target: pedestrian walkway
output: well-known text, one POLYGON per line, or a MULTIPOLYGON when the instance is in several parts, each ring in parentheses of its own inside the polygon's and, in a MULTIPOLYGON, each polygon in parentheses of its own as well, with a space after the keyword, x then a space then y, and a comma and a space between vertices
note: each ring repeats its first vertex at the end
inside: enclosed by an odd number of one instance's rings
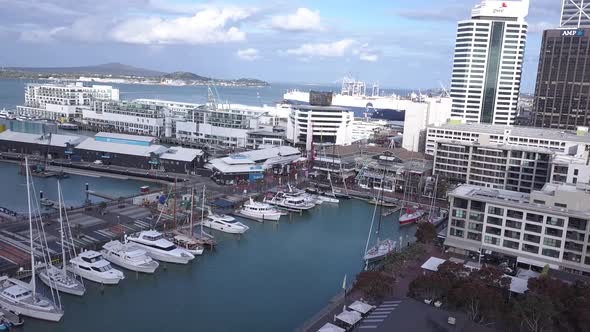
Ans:
POLYGON ((358 326, 357 330, 361 331, 364 330, 377 329, 382 322, 394 311, 398 308, 402 301, 400 300, 388 300, 390 301, 385 301, 375 309, 366 317, 362 320, 360 325, 358 326))

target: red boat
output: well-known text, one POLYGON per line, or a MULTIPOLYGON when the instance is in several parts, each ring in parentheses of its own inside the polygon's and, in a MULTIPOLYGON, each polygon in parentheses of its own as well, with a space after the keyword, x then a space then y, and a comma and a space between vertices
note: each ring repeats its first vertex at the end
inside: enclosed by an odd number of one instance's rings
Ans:
POLYGON ((400 215, 399 220, 399 224, 401 225, 405 225, 414 223, 420 219, 424 214, 424 211, 421 209, 416 209, 406 208, 406 212, 405 213, 400 215))

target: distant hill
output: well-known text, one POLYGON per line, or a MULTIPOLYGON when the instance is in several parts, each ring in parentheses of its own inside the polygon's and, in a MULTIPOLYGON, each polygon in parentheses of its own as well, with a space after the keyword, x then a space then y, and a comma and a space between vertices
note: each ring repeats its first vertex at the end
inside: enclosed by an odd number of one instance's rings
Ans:
POLYGON ((213 79, 207 77, 201 76, 190 72, 186 72, 178 71, 180 72, 175 72, 167 74, 162 75, 162 78, 174 80, 191 81, 209 81, 213 79))
POLYGON ((23 72, 38 73, 69 73, 101 75, 124 76, 159 77, 167 73, 141 68, 135 67, 119 63, 106 63, 108 64, 103 64, 91 66, 71 67, 6 67, 5 70, 11 70, 23 72))

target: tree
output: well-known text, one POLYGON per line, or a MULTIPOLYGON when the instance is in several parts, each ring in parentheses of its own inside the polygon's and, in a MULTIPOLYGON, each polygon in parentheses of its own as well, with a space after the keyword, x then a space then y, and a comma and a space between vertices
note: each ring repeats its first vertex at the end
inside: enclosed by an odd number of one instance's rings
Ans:
POLYGON ((105 201, 101 201, 98 206, 99 206, 100 209, 103 210, 107 208, 107 203, 105 201))
POLYGON ((465 310, 470 320, 480 324, 488 322, 493 318, 499 315, 503 310, 505 303, 503 295, 500 289, 488 286, 482 281, 474 279, 470 279, 462 283, 457 287, 453 288, 449 294, 449 302, 458 308, 465 310))
POLYGON ((415 236, 418 242, 426 244, 431 243, 435 241, 438 235, 436 228, 432 223, 428 222, 423 222, 418 224, 415 236))
POLYGON ((456 263, 449 261, 447 261, 439 265, 437 273, 442 275, 446 277, 452 284, 456 284, 462 281, 469 277, 469 272, 466 267, 462 264, 456 263))
POLYGON ((553 319, 557 314, 557 312, 551 298, 550 298, 545 295, 532 292, 527 292, 525 295, 515 300, 513 307, 513 311, 520 322, 521 327, 524 326, 528 331, 535 332, 541 332, 550 330, 553 325, 553 319))
POLYGON ((419 276, 410 283, 409 287, 408 296, 416 298, 431 299, 435 300, 445 298, 452 287, 451 280, 447 279, 445 276, 438 273, 433 273, 423 276, 419 276))
POLYGON ((395 285, 395 279, 394 277, 383 272, 375 271, 363 271, 357 275, 354 288, 363 292, 365 297, 380 303, 385 297, 393 292, 395 285))

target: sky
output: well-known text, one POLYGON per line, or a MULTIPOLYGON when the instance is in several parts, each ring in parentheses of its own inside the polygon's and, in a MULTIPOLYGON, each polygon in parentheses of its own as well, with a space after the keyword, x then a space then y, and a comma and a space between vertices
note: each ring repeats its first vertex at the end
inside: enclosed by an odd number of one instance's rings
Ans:
MULTIPOLYGON (((378 83, 383 87, 416 89, 449 86, 457 21, 469 18, 471 9, 479 0, 424 0, 420 1, 382 0, 360 1, 338 0, 289 0, 263 1, 249 0, 199 1, 183 0, 0 0, 0 66, 48 67, 53 66, 80 66, 114 62, 167 72, 188 71, 201 75, 222 78, 252 77, 274 82, 335 83, 346 75, 372 83, 378 83)), ((530 0, 529 29, 523 74, 522 92, 531 92, 534 88, 542 29, 558 27, 561 0, 530 0)))

